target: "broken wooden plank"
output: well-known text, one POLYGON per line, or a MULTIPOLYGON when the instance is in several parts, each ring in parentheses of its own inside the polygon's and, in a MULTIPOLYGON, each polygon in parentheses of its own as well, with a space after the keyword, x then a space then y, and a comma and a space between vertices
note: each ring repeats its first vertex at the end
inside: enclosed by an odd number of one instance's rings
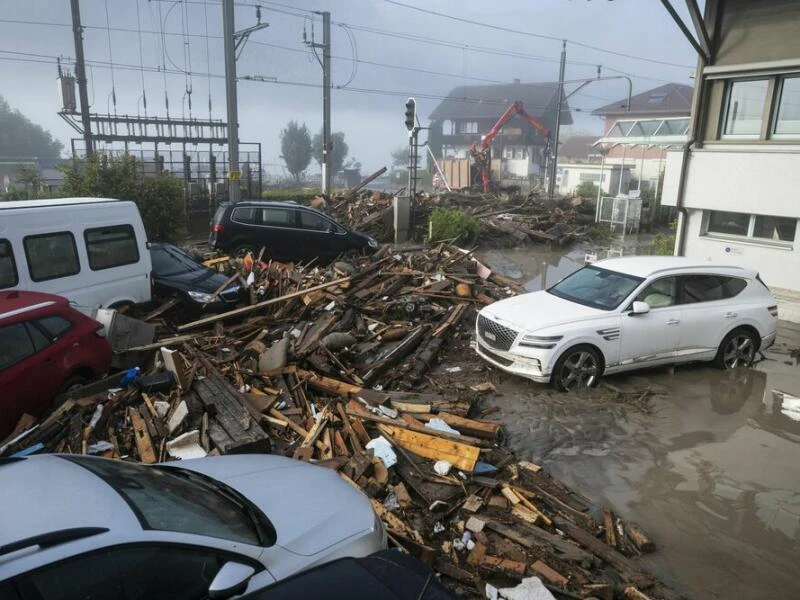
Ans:
POLYGON ((480 455, 480 448, 461 443, 439 438, 435 436, 416 432, 391 425, 378 425, 379 430, 392 436, 393 440, 408 450, 420 456, 434 460, 446 460, 459 469, 472 472, 480 455))
POLYGON ((145 422, 135 408, 130 407, 128 413, 132 425, 136 447, 141 462, 147 464, 152 464, 157 462, 156 455, 152 443, 151 438, 147 430, 145 422))
POLYGON ((493 440, 498 437, 501 429, 501 424, 480 421, 461 417, 444 412, 440 412, 437 414, 416 414, 415 417, 421 421, 426 422, 437 418, 442 420, 450 426, 462 433, 469 435, 493 440))
POLYGON ((536 573, 551 583, 563 588, 567 586, 568 580, 566 577, 551 567, 541 560, 537 560, 531 565, 531 569, 536 573))

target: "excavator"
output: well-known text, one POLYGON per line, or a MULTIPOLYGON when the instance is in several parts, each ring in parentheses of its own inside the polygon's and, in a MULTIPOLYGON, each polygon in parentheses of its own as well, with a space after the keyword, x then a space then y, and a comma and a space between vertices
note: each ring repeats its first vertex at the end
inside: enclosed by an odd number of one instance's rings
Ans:
POLYGON ((479 144, 475 143, 471 146, 470 151, 476 170, 480 173, 480 178, 483 192, 489 192, 491 187, 491 177, 490 166, 491 158, 490 151, 492 143, 503 127, 514 115, 519 114, 548 141, 545 149, 549 151, 551 131, 525 110, 522 102, 516 100, 507 108, 494 125, 482 138, 479 144))

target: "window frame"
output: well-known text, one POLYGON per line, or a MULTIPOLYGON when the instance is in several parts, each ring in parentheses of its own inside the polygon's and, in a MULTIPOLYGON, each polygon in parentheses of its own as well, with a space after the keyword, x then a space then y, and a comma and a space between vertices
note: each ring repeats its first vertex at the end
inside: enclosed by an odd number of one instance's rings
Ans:
POLYGON ((4 285, 0 281, 0 289, 9 289, 14 287, 19 284, 19 273, 17 267, 16 259, 13 245, 10 240, 4 238, 0 238, 0 244, 5 244, 7 245, 11 262, 13 277, 13 282, 9 285, 4 285))
POLYGON ((743 74, 739 75, 732 74, 724 76, 710 75, 705 81, 705 85, 709 85, 715 82, 721 82, 725 85, 722 95, 713 139, 707 139, 708 143, 746 144, 755 143, 796 144, 800 143, 800 133, 776 133, 780 103, 783 91, 784 81, 791 79, 800 79, 800 70, 795 69, 789 70, 748 75, 743 74), (761 118, 761 127, 758 135, 748 134, 726 134, 725 130, 728 120, 729 104, 733 86, 738 82, 759 81, 767 80, 767 90, 761 118))
POLYGON ((39 234, 35 234, 26 236, 22 238, 23 247, 29 274, 32 281, 36 283, 74 276, 80 274, 81 270, 81 263, 76 242, 75 237, 72 231, 58 231, 39 234), (35 239, 64 234, 68 235, 71 241, 77 268, 75 272, 65 273, 48 277, 35 277, 33 271, 30 254, 27 245, 28 240, 35 239))
POLYGON ((87 260, 90 270, 95 271, 101 271, 138 263, 141 259, 139 248, 139 241, 136 236, 134 228, 129 224, 120 224, 110 226, 85 229, 83 233, 87 256, 87 260), (90 250, 90 243, 88 237, 90 233, 106 231, 112 230, 125 230, 129 232, 135 249, 135 260, 118 263, 109 266, 97 267, 92 265, 92 254, 90 250))
POLYGON ((724 211, 704 210, 701 225, 701 237, 739 242, 743 243, 754 244, 786 249, 793 249, 798 237, 798 218, 772 215, 766 215, 758 213, 737 213, 747 215, 749 219, 748 222, 747 233, 743 235, 738 234, 709 231, 709 225, 712 212, 738 212, 736 211, 724 211), (789 241, 783 240, 775 240, 768 238, 754 236, 755 222, 758 217, 784 218, 795 221, 794 239, 789 241))

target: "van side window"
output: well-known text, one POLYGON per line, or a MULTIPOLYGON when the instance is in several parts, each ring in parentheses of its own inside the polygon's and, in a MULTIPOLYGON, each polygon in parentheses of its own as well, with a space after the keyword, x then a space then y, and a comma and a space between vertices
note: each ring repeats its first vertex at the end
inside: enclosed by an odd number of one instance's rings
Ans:
POLYGON ((89 265, 92 270, 100 270, 130 264, 136 264, 139 260, 139 252, 134 231, 132 225, 121 225, 109 227, 84 230, 84 236, 87 250, 89 265))
POLYGON ((262 224, 270 226, 296 228, 295 215, 295 211, 281 208, 262 208, 262 224))
POLYGON ((231 217, 232 221, 243 224, 257 224, 256 217, 256 208, 248 207, 241 207, 233 210, 231 217))
POLYGON ((0 239, 0 289, 11 287, 15 286, 18 282, 18 276, 12 248, 10 242, 4 239, 0 239))
POLYGON ((301 210, 300 213, 301 228, 305 230, 310 230, 326 232, 332 227, 332 223, 320 215, 313 213, 309 211, 301 210))
POLYGON ((76 274, 80 272, 80 268, 74 236, 69 232, 55 232, 51 233, 24 237, 23 243, 31 279, 36 282, 44 281, 76 274))

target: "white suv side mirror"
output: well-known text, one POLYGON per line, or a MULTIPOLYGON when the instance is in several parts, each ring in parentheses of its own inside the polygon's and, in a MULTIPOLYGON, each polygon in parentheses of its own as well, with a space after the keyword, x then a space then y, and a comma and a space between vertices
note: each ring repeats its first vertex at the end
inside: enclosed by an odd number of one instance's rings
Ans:
POLYGON ((246 590, 248 582, 255 572, 253 567, 233 561, 228 561, 222 567, 214 578, 209 587, 208 592, 209 598, 214 599, 225 599, 244 592, 246 590))
POLYGON ((633 301, 632 309, 629 316, 634 316, 648 313, 650 310, 650 306, 646 302, 638 301, 633 301))

